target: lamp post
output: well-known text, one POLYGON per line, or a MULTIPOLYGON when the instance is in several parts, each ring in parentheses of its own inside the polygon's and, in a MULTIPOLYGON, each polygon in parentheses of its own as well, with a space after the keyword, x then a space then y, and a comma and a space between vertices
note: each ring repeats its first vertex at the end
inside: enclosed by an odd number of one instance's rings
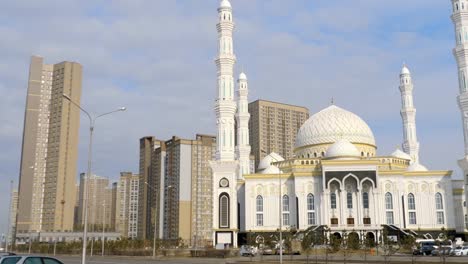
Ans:
POLYGON ((81 111, 85 113, 89 120, 90 125, 89 126, 89 135, 88 156, 87 173, 85 177, 85 184, 83 192, 84 221, 84 227, 82 241, 83 239, 82 252, 82 258, 81 263, 86 264, 86 254, 87 240, 88 206, 88 179, 91 175, 92 155, 92 149, 93 135, 95 124, 96 119, 101 117, 107 115, 117 112, 127 110, 124 106, 113 111, 107 112, 96 116, 92 116, 84 109, 77 103, 72 100, 68 95, 64 94, 62 96, 72 104, 79 108, 81 111))
POLYGON ((283 250, 282 231, 282 197, 281 177, 281 170, 278 174, 279 188, 279 231, 280 253, 280 264, 284 263, 283 262, 283 250))
POLYGON ((102 231, 101 246, 102 244, 101 252, 101 256, 104 256, 105 244, 105 234, 106 216, 106 202, 104 199, 103 204, 103 222, 102 231))

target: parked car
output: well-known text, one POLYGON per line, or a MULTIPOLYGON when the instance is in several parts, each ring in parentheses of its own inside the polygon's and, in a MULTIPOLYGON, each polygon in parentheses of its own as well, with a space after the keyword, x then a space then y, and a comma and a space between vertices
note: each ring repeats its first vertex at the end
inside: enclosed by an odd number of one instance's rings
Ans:
POLYGON ((435 248, 436 250, 436 247, 432 245, 425 245, 420 248, 420 255, 431 255, 432 252, 435 248))
POLYGON ((461 256, 468 255, 468 246, 465 246, 461 247, 457 247, 454 251, 454 255, 457 256, 461 256))
POLYGON ((255 256, 256 251, 255 251, 254 247, 246 245, 242 245, 240 249, 240 255, 243 256, 255 256))
POLYGON ((34 256, 19 256, 13 255, 11 256, 1 256, 0 259, 0 264, 34 264, 38 263, 49 264, 64 264, 64 263, 55 258, 50 257, 34 256))
POLYGON ((271 255, 273 254, 273 250, 271 248, 267 247, 265 247, 264 249, 263 247, 262 254, 263 255, 271 255))
POLYGON ((438 256, 443 255, 447 256, 451 255, 452 250, 453 251, 451 247, 440 247, 442 248, 437 248, 433 250, 432 249, 431 255, 434 256, 438 256))

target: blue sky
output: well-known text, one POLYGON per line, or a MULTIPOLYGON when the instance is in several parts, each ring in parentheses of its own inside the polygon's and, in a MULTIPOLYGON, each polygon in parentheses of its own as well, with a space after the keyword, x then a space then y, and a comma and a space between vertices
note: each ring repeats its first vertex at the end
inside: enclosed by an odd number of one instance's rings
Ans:
MULTIPOLYGON (((101 113, 125 105, 129 111, 102 119, 97 122, 93 172, 116 179, 121 171, 138 171, 138 139, 151 134, 164 140, 174 135, 190 139, 197 133, 213 134, 215 130, 213 104, 216 88, 216 68, 213 61, 216 56, 217 39, 216 26, 218 0, 112 0, 79 1, 75 0, 12 0, 3 2, 0 12, 0 114, 0 181, 0 211, 7 212, 9 179, 13 179, 17 184, 29 63, 32 54, 44 56, 48 64, 65 60, 76 61, 84 66, 82 105, 94 113, 101 113)), ((236 72, 243 68, 249 79, 251 101, 259 98, 306 106, 314 113, 329 105, 332 96, 338 105, 359 115, 369 124, 375 135, 380 156, 390 153, 403 141, 400 115, 399 72, 403 62, 407 63, 413 74, 418 133, 422 163, 431 169, 450 169, 460 174, 455 162, 464 154, 460 115, 456 104, 457 86, 456 65, 451 51, 454 45, 453 27, 450 20, 451 1, 400 0, 386 1, 364 0, 232 0, 236 25, 234 45, 237 58, 236 72)), ((79 173, 86 169, 87 120, 82 118, 79 153, 79 173)), ((0 231, 6 229, 6 216, 0 219, 0 231)))

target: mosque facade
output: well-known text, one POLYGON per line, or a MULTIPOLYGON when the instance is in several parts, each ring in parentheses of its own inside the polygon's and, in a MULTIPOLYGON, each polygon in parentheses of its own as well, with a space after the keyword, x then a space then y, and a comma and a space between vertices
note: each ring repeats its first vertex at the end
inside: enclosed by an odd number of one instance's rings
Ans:
MULTIPOLYGON (((464 186, 466 182, 452 179, 452 171, 427 169, 419 159, 419 146, 416 127, 416 111, 413 101, 413 80, 409 69, 405 64, 400 73, 401 113, 403 128, 403 147, 387 155, 379 155, 373 132, 363 119, 351 112, 333 104, 313 115, 304 123, 298 132, 294 152, 294 158, 287 160, 275 153, 268 154, 259 164, 258 173, 250 172, 249 159, 250 153, 248 119, 248 81, 245 73, 240 74, 237 83, 236 96, 234 96, 234 65, 236 61, 233 45, 234 18, 230 1, 222 0, 218 9, 219 21, 218 26, 219 53, 216 62, 218 70, 218 88, 215 109, 217 121, 217 158, 210 163, 213 173, 213 243, 236 247, 240 244, 239 238, 246 233, 269 234, 284 230, 327 229, 327 234, 339 237, 353 232, 360 237, 379 241, 385 229, 397 237, 409 235, 432 238, 448 233, 457 236, 468 234, 464 186)), ((468 105, 463 96, 468 98, 464 72, 468 64, 456 55, 466 48, 461 44, 454 50, 460 70, 461 93, 459 100, 462 113, 468 113, 468 105)), ((454 8, 453 18, 457 31, 464 18, 456 12, 468 12, 468 1, 453 0, 454 8)), ((468 176, 468 167, 466 158, 459 162, 468 176)), ((464 125, 466 146, 468 126, 468 121, 464 125)))

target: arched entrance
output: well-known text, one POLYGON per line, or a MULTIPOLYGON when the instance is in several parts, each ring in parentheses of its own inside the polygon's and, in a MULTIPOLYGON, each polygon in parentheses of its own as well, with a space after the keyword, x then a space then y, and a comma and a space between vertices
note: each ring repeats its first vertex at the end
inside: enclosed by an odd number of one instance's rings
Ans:
POLYGON ((350 232, 347 238, 347 242, 348 248, 355 249, 359 249, 360 243, 359 239, 359 235, 355 232, 350 232))
POLYGON ((372 232, 368 232, 366 235, 366 245, 369 247, 374 247, 375 245, 375 234, 372 232))

